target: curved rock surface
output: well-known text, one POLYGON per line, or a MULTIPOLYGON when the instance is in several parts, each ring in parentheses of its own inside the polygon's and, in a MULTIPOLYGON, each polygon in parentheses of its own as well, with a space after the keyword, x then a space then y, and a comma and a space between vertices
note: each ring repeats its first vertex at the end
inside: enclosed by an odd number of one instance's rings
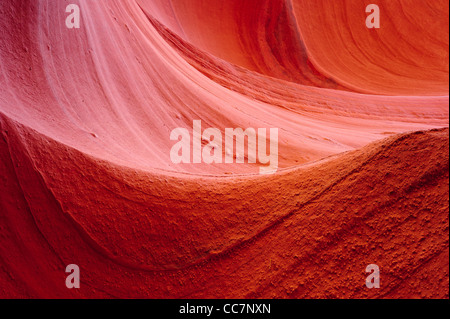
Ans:
POLYGON ((0 297, 7 298, 392 298, 449 298, 448 171, 449 150, 448 27, 449 7, 446 1, 379 0, 382 28, 369 30, 365 25, 367 1, 258 0, 72 0, 81 8, 81 28, 66 28, 66 2, 2 0, 0 4, 0 174, 0 297), (201 120, 204 128, 279 128, 279 170, 273 175, 259 175, 261 164, 174 164, 170 158, 172 129, 191 129, 194 120, 201 120), (82 289, 66 289, 64 271, 67 264, 79 264, 82 274, 82 289), (376 263, 382 270, 382 289, 370 290, 365 287, 365 267, 376 263))

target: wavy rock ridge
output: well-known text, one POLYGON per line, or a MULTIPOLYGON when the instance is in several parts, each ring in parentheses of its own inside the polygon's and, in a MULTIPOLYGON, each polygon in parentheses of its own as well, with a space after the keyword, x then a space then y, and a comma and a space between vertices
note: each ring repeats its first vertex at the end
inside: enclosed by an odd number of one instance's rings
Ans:
POLYGON ((73 0, 82 10, 81 29, 66 28, 65 2, 3 0, 0 4, 0 122, 1 128, 0 151, 0 297, 7 298, 385 298, 449 298, 448 179, 448 3, 444 1, 378 1, 383 15, 381 30, 369 30, 364 26, 366 1, 353 0, 330 4, 326 1, 112 0, 73 0), (200 119, 207 128, 279 128, 279 172, 269 176, 258 175, 260 164, 172 164, 170 132, 177 127, 192 129, 192 121, 200 119), (64 271, 67 264, 79 264, 82 274, 82 289, 66 289, 64 271), (365 287, 366 265, 377 263, 382 270, 382 289, 370 290, 365 287))

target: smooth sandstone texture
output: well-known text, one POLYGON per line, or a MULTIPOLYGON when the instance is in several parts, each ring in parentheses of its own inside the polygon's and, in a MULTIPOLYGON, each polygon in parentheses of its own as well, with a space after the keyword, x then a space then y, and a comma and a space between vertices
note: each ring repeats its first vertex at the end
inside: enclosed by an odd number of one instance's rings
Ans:
POLYGON ((378 1, 382 13, 381 29, 367 29, 365 8, 372 1, 228 0, 74 0, 82 14, 80 30, 66 28, 65 1, 24 1, 4 0, 0 2, 0 174, 0 297, 63 298, 206 298, 448 298, 448 120, 448 3, 444 1, 378 1), (172 164, 170 132, 177 127, 192 129, 193 120, 201 120, 204 128, 279 128, 279 172, 272 176, 259 176, 259 164, 172 164), (377 263, 382 270, 382 289, 370 290, 365 287, 365 267, 377 263), (81 289, 66 289, 64 268, 71 263, 81 266, 81 289))

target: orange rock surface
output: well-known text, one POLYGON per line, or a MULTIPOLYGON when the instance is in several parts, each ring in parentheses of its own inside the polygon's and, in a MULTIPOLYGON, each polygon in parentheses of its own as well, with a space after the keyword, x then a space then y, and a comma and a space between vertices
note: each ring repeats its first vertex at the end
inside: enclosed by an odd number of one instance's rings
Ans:
POLYGON ((0 9, 0 273, 0 298, 449 298, 449 130, 448 1, 379 0, 381 29, 368 29, 365 24, 368 1, 280 0, 73 0, 81 9, 81 28, 66 28, 66 1, 0 1, 0 9), (170 159, 171 131, 178 127, 192 130, 193 120, 201 120, 205 128, 279 128, 279 169, 275 175, 258 175, 260 164, 174 164, 170 159), (366 268, 370 263, 381 266, 381 289, 366 289, 366 268), (81 268, 81 289, 67 289, 65 267, 73 263, 81 268))

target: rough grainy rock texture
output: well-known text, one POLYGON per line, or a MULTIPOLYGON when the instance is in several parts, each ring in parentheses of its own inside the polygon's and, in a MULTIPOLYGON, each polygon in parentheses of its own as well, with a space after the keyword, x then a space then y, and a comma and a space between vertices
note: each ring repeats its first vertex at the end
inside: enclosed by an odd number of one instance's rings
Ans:
POLYGON ((0 11, 0 298, 449 298, 449 190, 448 29, 449 7, 447 1, 378 0, 383 21, 380 29, 367 29, 365 7, 374 1, 276 0, 73 0, 81 9, 81 29, 66 28, 66 1, 1 0, 0 11), (204 128, 279 128, 279 171, 273 175, 258 175, 260 164, 172 164, 170 132, 177 127, 192 129, 193 120, 201 120, 204 128), (381 267, 381 289, 367 290, 365 268, 372 263, 381 267), (65 267, 75 263, 81 268, 81 289, 67 289, 65 267))

